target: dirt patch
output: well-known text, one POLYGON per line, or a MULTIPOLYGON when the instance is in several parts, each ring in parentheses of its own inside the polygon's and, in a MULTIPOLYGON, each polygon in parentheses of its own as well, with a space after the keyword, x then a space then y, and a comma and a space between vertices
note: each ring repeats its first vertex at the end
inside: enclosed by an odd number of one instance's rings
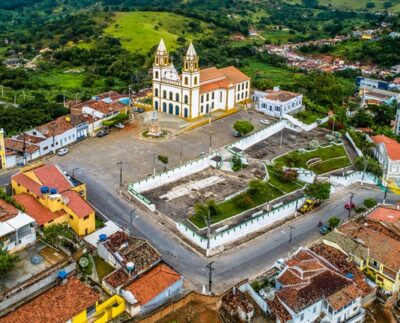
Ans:
POLYGON ((191 302, 186 305, 175 312, 169 315, 158 321, 158 323, 211 323, 209 322, 218 323, 222 323, 222 321, 218 313, 219 312, 214 311, 207 307, 204 303, 196 302, 191 302))

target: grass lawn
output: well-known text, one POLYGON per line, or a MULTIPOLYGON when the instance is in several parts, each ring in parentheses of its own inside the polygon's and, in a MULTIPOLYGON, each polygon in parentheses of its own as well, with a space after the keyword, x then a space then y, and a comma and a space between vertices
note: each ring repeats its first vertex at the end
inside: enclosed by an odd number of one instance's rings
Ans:
MULTIPOLYGON (((338 146, 334 145, 330 147, 321 147, 317 150, 300 154, 300 159, 294 166, 312 170, 317 174, 321 174, 325 173, 345 167, 351 165, 351 163, 346 153, 344 146, 342 145, 338 146), (317 163, 310 167, 306 166, 306 162, 313 158, 320 158, 321 162, 317 163)), ((287 154, 276 159, 274 162, 289 166, 289 158, 291 154, 296 152, 292 152, 287 154)))
POLYGON ((307 111, 297 113, 297 114, 293 116, 302 122, 308 125, 313 123, 320 119, 324 117, 321 115, 314 114, 313 112, 307 110, 307 111))
POLYGON ((268 79, 272 81, 276 86, 281 85, 279 86, 287 85, 293 83, 293 77, 295 74, 292 70, 285 68, 277 67, 269 65, 259 61, 247 60, 246 63, 247 66, 242 71, 253 78, 259 77, 268 79))
POLYGON ((95 265, 100 281, 101 282, 103 278, 109 274, 114 271, 114 268, 103 260, 103 259, 98 256, 94 256, 94 261, 95 265))
POLYGON ((294 38, 297 36, 301 36, 302 34, 297 33, 293 34, 291 34, 289 30, 285 29, 287 30, 267 30, 263 32, 261 32, 261 34, 266 40, 270 40, 273 43, 285 43, 294 38))
MULTIPOLYGON (((242 195, 249 196, 249 193, 244 193, 229 200, 221 203, 217 205, 217 214, 212 219, 212 223, 216 223, 229 218, 250 209, 268 202, 277 198, 283 195, 281 191, 267 183, 265 185, 266 189, 266 193, 257 195, 256 197, 252 197, 252 203, 245 206, 240 203, 239 202, 242 197, 242 195)), ((188 219, 199 228, 205 228, 206 225, 203 219, 193 215, 188 219)))
POLYGON ((40 72, 32 74, 33 81, 37 80, 37 81, 45 83, 49 85, 61 88, 66 89, 80 88, 83 80, 85 77, 85 73, 74 74, 72 73, 63 73, 63 71, 57 70, 51 70, 53 71, 40 72))
POLYGON ((167 12, 152 12, 134 11, 132 12, 122 12, 116 13, 115 21, 108 26, 105 30, 105 34, 110 34, 115 37, 120 38, 123 47, 133 52, 138 51, 143 52, 147 52, 159 43, 160 39, 163 38, 169 50, 172 50, 177 47, 176 39, 181 36, 191 40, 198 38, 202 38, 204 35, 212 33, 207 24, 198 20, 181 16, 167 12), (199 32, 189 32, 191 22, 197 22, 201 27, 199 32))
POLYGON ((299 189, 303 187, 304 185, 305 184, 299 181, 282 182, 274 172, 274 168, 271 166, 267 166, 269 177, 268 183, 269 183, 280 190, 285 193, 289 193, 299 189))

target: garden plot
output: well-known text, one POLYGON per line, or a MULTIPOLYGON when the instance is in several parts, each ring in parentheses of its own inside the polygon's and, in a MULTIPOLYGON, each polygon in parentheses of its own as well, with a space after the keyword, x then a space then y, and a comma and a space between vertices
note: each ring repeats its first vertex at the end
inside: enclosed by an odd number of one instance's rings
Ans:
POLYGON ((213 168, 209 168, 176 181, 149 191, 142 193, 156 205, 156 209, 160 212, 176 221, 185 221, 194 211, 194 207, 196 203, 204 203, 211 199, 215 200, 218 203, 222 202, 228 197, 246 189, 250 181, 257 178, 261 179, 265 177, 265 169, 261 164, 255 163, 237 172, 225 171, 213 168))

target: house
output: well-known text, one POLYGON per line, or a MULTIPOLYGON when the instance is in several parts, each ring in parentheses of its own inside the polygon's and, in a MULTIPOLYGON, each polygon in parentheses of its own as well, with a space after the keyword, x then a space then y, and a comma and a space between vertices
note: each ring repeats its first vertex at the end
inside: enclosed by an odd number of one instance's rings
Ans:
POLYGON ((72 276, 56 286, 49 289, 43 293, 24 304, 0 319, 0 323, 15 323, 38 322, 50 322, 54 323, 77 322, 86 322, 85 318, 92 313, 96 311, 96 307, 100 298, 99 294, 76 278, 72 276))
POLYGON ((356 82, 357 87, 362 88, 368 88, 385 90, 389 90, 389 82, 384 81, 380 80, 362 77, 360 76, 361 77, 357 77, 356 82))
POLYGON ((362 307, 362 299, 365 293, 370 293, 369 289, 364 291, 359 286, 351 273, 344 274, 337 268, 317 253, 309 249, 300 248, 292 257, 285 262, 284 268, 276 278, 276 291, 267 301, 267 311, 276 316, 276 322, 312 322, 318 319, 323 323, 334 322, 364 322, 365 311, 362 307))
POLYGON ((391 73, 395 75, 400 74, 400 64, 396 65, 395 65, 391 67, 391 73))
POLYGON ((84 237, 85 242, 91 247, 91 248, 96 249, 98 244, 101 240, 100 237, 109 236, 110 236, 117 232, 123 230, 118 225, 113 222, 113 221, 110 220, 105 222, 103 227, 88 235, 84 237))
POLYGON ((254 315, 254 307, 252 303, 246 298, 245 294, 235 287, 231 290, 224 294, 222 298, 222 308, 232 317, 238 317, 241 322, 251 322, 251 319, 254 315))
POLYGON ((359 96, 361 99, 363 103, 363 105, 374 105, 391 104, 394 102, 400 102, 400 93, 384 90, 372 88, 362 87, 360 87, 359 92, 359 96))
POLYGON ((396 179, 400 177, 400 144, 395 140, 384 135, 379 135, 370 137, 375 145, 374 154, 376 158, 382 166, 385 178, 392 178, 396 179))
POLYGON ((155 61, 153 65, 153 109, 189 120, 202 116, 207 115, 217 110, 228 111, 234 109, 238 102, 246 102, 250 96, 250 78, 234 67, 230 66, 225 68, 218 69, 214 67, 204 69, 200 69, 199 64, 199 58, 192 43, 190 45, 184 58, 182 73, 179 74, 170 59, 167 49, 163 40, 161 39, 155 55, 155 61))
POLYGON ((145 314, 164 304, 171 298, 183 292, 183 277, 167 265, 163 263, 160 263, 121 289, 121 296, 125 299, 127 312, 132 316, 140 314, 145 314))
POLYGON ((86 201, 86 185, 67 175, 56 165, 45 165, 41 163, 23 168, 16 174, 11 177, 11 184, 15 200, 24 207, 26 212, 36 221, 39 226, 47 226, 54 223, 68 223, 75 232, 80 236, 86 235, 95 231, 95 213, 93 209, 86 201))
POLYGON ((0 245, 1 249, 5 249, 11 253, 21 250, 35 243, 36 239, 35 220, 11 204, 0 198, 0 245))
MULTIPOLYGON (((323 239, 323 243, 344 252, 355 264, 361 270, 373 281, 384 290, 392 292, 398 292, 400 284, 400 236, 378 221, 373 221, 367 220, 359 222, 352 221, 346 223, 327 235, 323 239)), ((377 218, 387 217, 387 211, 378 208, 371 213, 372 219, 377 218)))
POLYGON ((282 117, 282 115, 287 114, 295 113, 299 111, 303 108, 302 101, 303 96, 300 94, 282 90, 278 87, 274 87, 274 90, 269 90, 265 92, 259 91, 255 91, 253 95, 253 99, 256 103, 256 109, 261 112, 267 115, 275 117, 282 117))
POLYGON ((9 138, 5 138, 5 134, 3 130, 4 129, 0 129, 0 169, 5 169, 14 167, 18 165, 24 165, 28 162, 40 157, 40 147, 33 143, 27 141, 9 138))
POLYGON ((368 220, 377 222, 381 223, 386 227, 390 229, 393 233, 400 234, 400 211, 398 207, 394 207, 390 205, 383 205, 385 206, 380 206, 376 208, 368 214, 367 218, 368 220))

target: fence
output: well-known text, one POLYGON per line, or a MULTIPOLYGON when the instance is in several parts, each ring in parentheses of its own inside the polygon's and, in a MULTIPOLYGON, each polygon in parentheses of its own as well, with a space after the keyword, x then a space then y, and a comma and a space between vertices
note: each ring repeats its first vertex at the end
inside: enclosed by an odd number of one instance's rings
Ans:
POLYGON ((363 157, 363 155, 362 151, 358 148, 350 134, 346 131, 345 135, 346 137, 349 141, 355 150, 357 154, 359 157, 363 157))
POLYGON ((329 178, 331 183, 333 184, 337 184, 345 186, 349 186, 353 184, 361 182, 368 184, 377 185, 381 182, 380 181, 377 177, 372 174, 359 171, 358 172, 354 172, 348 175, 342 176, 330 176, 329 178))
POLYGON ((251 297, 257 304, 264 313, 267 313, 268 309, 268 305, 266 301, 258 294, 255 291, 249 283, 245 283, 239 287, 239 290, 243 292, 248 292, 251 297))
POLYGON ((314 122, 308 125, 304 123, 290 115, 286 114, 284 114, 283 117, 285 119, 292 123, 294 125, 299 127, 303 130, 306 131, 310 131, 318 127, 320 123, 321 125, 329 120, 329 118, 328 116, 319 120, 319 122, 314 122))
MULTIPOLYGON (((266 226, 274 223, 274 222, 283 220, 295 212, 298 206, 305 202, 305 196, 298 199, 267 212, 262 213, 236 226, 235 226, 211 236, 210 241, 210 249, 216 248, 242 238, 247 235, 257 231, 266 226)), ((207 249, 207 238, 201 236, 181 223, 177 223, 177 229, 188 239, 203 249, 207 249)))

